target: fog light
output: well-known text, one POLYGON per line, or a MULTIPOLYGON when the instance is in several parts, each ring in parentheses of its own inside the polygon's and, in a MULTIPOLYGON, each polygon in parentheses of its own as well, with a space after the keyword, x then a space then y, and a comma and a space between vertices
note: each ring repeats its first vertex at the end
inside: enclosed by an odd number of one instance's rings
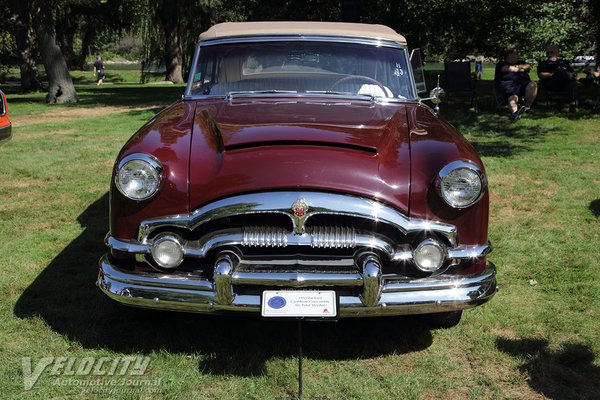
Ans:
POLYGON ((173 269, 180 265, 183 260, 184 254, 183 247, 180 242, 180 240, 177 236, 170 234, 166 234, 155 239, 153 243, 151 253, 154 260, 158 265, 164 268, 173 269))
POLYGON ((433 272, 439 269, 446 259, 446 251, 444 247, 436 241, 431 239, 428 239, 421 242, 414 251, 414 260, 417 268, 425 272, 433 272))

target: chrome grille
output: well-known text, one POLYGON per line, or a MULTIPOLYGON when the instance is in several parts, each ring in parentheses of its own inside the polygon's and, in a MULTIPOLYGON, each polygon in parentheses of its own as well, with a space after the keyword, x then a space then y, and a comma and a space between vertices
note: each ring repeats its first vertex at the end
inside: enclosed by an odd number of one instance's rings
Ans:
POLYGON ((318 226, 312 228, 310 233, 311 237, 311 246, 314 248, 351 248, 356 246, 356 233, 354 229, 349 227, 326 227, 318 226))
POLYGON ((281 228, 271 227, 252 226, 250 227, 244 227, 243 234, 242 245, 246 246, 265 247, 283 247, 287 246, 287 232, 281 228))
POLYGON ((357 235, 355 230, 350 227, 342 227, 322 226, 312 227, 308 233, 299 236, 300 241, 294 240, 294 236, 292 232, 288 232, 282 228, 258 226, 249 226, 243 228, 242 245, 252 247, 284 247, 288 245, 290 240, 295 244, 305 243, 314 248, 349 248, 356 247, 357 243, 357 235))

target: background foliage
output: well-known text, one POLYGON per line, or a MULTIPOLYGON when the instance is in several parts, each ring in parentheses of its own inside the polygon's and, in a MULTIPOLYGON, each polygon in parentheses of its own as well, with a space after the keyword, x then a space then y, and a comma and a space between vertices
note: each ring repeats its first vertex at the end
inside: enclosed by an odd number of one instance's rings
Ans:
MULTIPOLYGON (((165 2, 161 0, 58 0, 53 10, 56 21, 57 38, 70 68, 83 66, 91 54, 103 53, 105 58, 146 59, 164 66, 165 37, 160 20, 166 7, 176 10, 184 67, 189 63, 198 35, 212 24, 224 21, 267 20, 355 20, 363 22, 386 24, 407 36, 410 46, 423 48, 430 61, 476 55, 495 57, 506 47, 517 47, 526 58, 541 58, 548 44, 555 43, 561 46, 566 56, 584 55, 595 51, 600 22, 597 7, 592 0, 551 0, 544 2, 524 2, 520 0, 481 0, 476 3, 465 0, 431 0, 426 3, 407 0, 342 1, 338 0, 236 0, 180 0, 176 2, 165 2)), ((16 49, 10 38, 10 26, 4 24, 0 29, 0 60, 4 63, 16 63, 16 49)), ((0 10, 7 10, 8 0, 0 0, 0 10)))

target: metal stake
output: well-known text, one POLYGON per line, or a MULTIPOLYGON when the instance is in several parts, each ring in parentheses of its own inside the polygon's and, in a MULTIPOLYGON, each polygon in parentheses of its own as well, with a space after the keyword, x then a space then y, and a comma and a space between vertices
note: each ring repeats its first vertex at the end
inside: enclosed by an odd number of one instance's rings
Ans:
POLYGON ((301 317, 298 321, 298 400, 302 400, 302 390, 303 386, 302 375, 302 357, 303 359, 302 350, 302 320, 301 317))

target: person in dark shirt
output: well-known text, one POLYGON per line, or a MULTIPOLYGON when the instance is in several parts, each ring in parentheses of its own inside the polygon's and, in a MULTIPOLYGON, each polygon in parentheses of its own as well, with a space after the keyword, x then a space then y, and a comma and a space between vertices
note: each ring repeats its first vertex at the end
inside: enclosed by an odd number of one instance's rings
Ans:
POLYGON ((97 85, 103 85, 103 81, 106 75, 104 65, 102 61, 101 56, 97 55, 96 60, 93 65, 94 69, 94 75, 98 78, 97 85))
POLYGON ((542 86, 552 91, 566 92, 569 100, 569 112, 576 112, 577 101, 578 97, 576 82, 577 78, 576 74, 568 62, 560 57, 560 52, 558 46, 552 45, 547 48, 547 60, 541 61, 538 67, 538 74, 542 86))
POLYGON ((523 112, 529 113, 532 105, 537 95, 537 84, 531 81, 529 74, 531 70, 531 64, 518 60, 518 54, 516 49, 512 48, 506 50, 504 56, 504 60, 497 63, 495 71, 494 85, 496 92, 502 95, 508 102, 511 112, 511 120, 518 120, 523 112), (525 98, 525 105, 519 108, 518 104, 520 96, 525 98))

